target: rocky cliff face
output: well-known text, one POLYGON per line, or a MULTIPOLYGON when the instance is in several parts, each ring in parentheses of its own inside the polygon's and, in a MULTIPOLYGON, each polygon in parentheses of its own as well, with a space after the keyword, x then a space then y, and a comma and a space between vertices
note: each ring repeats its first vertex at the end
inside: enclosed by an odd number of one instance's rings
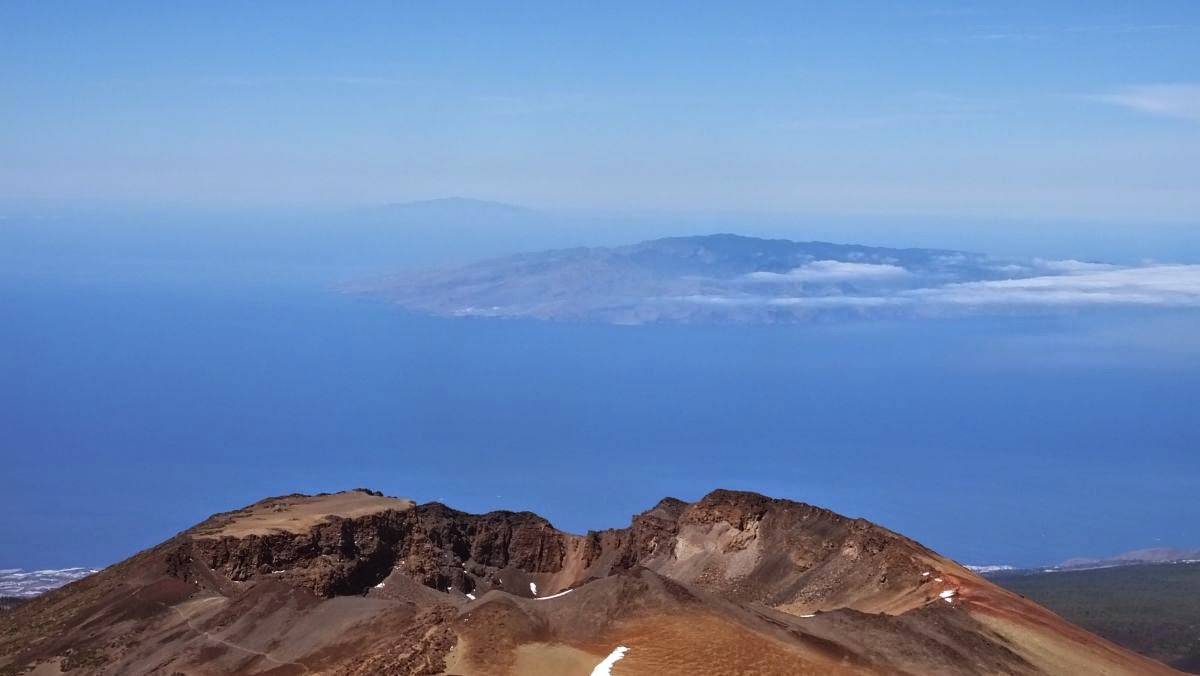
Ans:
MULTIPOLYGON (((335 515, 304 530, 244 535, 228 534, 208 523, 178 537, 170 556, 173 561, 195 563, 237 583, 265 575, 309 590, 321 597, 363 594, 396 571, 432 589, 465 592, 493 585, 499 571, 512 568, 529 573, 553 573, 562 570, 569 543, 577 539, 555 529, 547 520, 528 512, 495 512, 483 515, 466 514, 436 503, 401 509, 396 508, 350 518, 335 515)), ((171 572, 188 581, 199 577, 185 564, 171 572)))
POLYGON ((587 673, 617 645, 630 649, 617 673, 906 673, 933 674, 1170 673, 1165 668, 1104 643, 913 542, 878 526, 805 504, 734 491, 715 491, 694 504, 666 498, 623 528, 576 535, 561 532, 536 514, 524 512, 463 513, 437 503, 421 505, 364 491, 318 496, 282 496, 214 517, 121 564, 4 614, 0 621, 0 673, 15 674, 39 664, 100 674, 157 673, 451 673, 470 674, 587 673))

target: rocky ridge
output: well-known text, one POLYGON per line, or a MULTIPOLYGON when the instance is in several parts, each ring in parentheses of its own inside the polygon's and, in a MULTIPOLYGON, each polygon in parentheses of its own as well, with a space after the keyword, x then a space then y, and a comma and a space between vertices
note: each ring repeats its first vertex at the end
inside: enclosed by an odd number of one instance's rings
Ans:
POLYGON ((1071 673, 1062 669, 1101 667, 1109 673, 1173 673, 1168 669, 1096 638, 910 540, 864 520, 848 518, 814 506, 720 489, 691 504, 669 498, 633 518, 629 527, 576 535, 560 531, 535 513, 502 511, 473 516, 438 503, 418 504, 365 491, 273 498, 210 519, 146 552, 24 605, 0 618, 0 673, 17 674, 40 665, 86 673, 243 673, 430 674, 587 673, 617 646, 628 648, 613 673, 787 673, 1071 673))

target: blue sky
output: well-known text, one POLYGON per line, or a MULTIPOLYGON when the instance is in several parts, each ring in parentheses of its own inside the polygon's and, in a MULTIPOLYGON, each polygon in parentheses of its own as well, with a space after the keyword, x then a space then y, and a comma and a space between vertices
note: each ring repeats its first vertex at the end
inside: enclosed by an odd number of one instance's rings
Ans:
POLYGON ((752 8, 700 3, 355 3, 133 3, 7 2, 0 6, 0 201, 64 200, 163 204, 337 206, 463 195, 562 209, 633 209, 1082 220, 1130 223, 1200 221, 1200 5, 1192 2, 986 2, 760 3, 752 8))
MULTIPOLYGON (((719 485, 794 497, 873 519, 973 563, 1041 563, 1157 545, 1197 545, 1195 405, 1200 388, 1197 313, 1171 307, 995 320, 711 330, 424 320, 328 293, 330 284, 370 273, 552 246, 623 243, 666 234, 723 232, 1117 262, 1098 282, 1164 286, 1143 260, 1200 264, 1200 2, 850 2, 723 5, 696 3, 298 3, 56 3, 0 1, 0 317, 0 382, 0 428, 7 431, 6 470, 22 479, 0 499, 0 542, 25 542, 1 567, 109 563, 208 515, 275 493, 365 485, 467 509, 534 508, 573 530, 616 525, 669 492, 692 499, 719 485), (436 210, 347 208, 450 195, 525 204, 539 210, 516 217, 471 203, 439 221, 436 210)), ((1094 289, 1097 277, 1063 278, 1094 289)))

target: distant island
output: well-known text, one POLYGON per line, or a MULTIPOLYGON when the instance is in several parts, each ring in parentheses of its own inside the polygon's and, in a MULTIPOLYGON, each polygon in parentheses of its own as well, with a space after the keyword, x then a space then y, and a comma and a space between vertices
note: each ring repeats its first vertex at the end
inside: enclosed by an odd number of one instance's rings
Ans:
POLYGON ((1055 311, 1085 307, 1200 307, 1200 265, 1154 264, 1123 266, 1091 261, 997 258, 986 254, 942 249, 907 249, 746 237, 734 233, 657 239, 620 247, 572 248, 514 255, 456 267, 404 272, 345 285, 348 291, 381 296, 413 312, 450 317, 486 317, 605 322, 617 324, 676 323, 782 323, 835 319, 1055 311))

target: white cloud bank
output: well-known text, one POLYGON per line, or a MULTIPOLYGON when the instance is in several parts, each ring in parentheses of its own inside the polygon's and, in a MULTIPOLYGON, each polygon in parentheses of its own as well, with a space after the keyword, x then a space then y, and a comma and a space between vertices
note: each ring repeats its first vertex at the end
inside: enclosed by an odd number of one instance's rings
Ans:
POLYGON ((1110 93, 1094 97, 1096 100, 1149 114, 1200 122, 1200 84, 1192 83, 1166 83, 1130 86, 1122 88, 1110 93))
POLYGON ((828 260, 820 260, 793 269, 785 273, 765 272, 761 271, 747 274, 745 279, 762 282, 836 282, 882 280, 904 277, 909 274, 905 268, 889 264, 873 264, 828 260))
POLYGON ((1200 305, 1200 265, 1155 265, 1130 268, 1102 267, 1098 269, 1087 267, 1068 274, 1040 276, 1016 279, 957 283, 939 287, 911 290, 902 294, 922 302, 968 305, 1002 304, 1031 305, 1136 305, 1184 307, 1200 305))
MULTIPOLYGON (((1060 273, 1075 273, 1118 269, 1115 265, 1104 263, 1088 262, 1071 259, 1055 260, 1035 259, 1034 263, 1043 270, 1060 273)), ((1014 266, 1019 270, 1024 269, 1020 266, 1014 266)))
MULTIPOLYGON (((674 300, 712 305, 788 307, 799 309, 847 309, 863 311, 886 308, 905 308, 915 311, 929 310, 966 311, 1003 307, 1058 308, 1111 306, 1116 307, 1138 306, 1168 308, 1200 307, 1200 265, 1162 264, 1128 267, 1066 260, 1037 262, 1038 269, 1058 272, 1019 278, 953 283, 915 288, 901 285, 883 292, 873 288, 870 294, 775 295, 768 293, 726 295, 716 294, 683 296, 674 300)), ((891 266, 860 266, 856 264, 841 264, 862 267, 895 267, 891 266)), ((777 273, 754 273, 787 276, 777 273)))
POLYGON ((95 569, 78 567, 70 568, 42 570, 0 569, 0 597, 31 598, 96 572, 95 569))

